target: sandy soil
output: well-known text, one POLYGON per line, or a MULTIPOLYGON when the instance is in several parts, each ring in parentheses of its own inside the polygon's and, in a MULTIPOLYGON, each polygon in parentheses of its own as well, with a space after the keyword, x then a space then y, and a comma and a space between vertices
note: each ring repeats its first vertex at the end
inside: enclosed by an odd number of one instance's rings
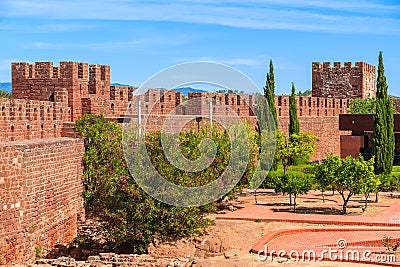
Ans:
MULTIPOLYGON (((224 255, 212 257, 195 257, 195 262, 193 266, 200 267, 214 266, 229 267, 242 267, 277 266, 284 266, 288 265, 293 266, 311 266, 315 267, 319 266, 324 267, 333 266, 348 267, 356 267, 379 266, 379 265, 336 262, 304 262, 300 261, 296 262, 292 261, 281 262, 275 258, 272 263, 269 259, 264 262, 258 260, 257 255, 249 253, 250 248, 266 233, 272 231, 285 229, 306 228, 333 228, 339 226, 325 225, 299 224, 289 223, 269 222, 271 223, 242 221, 216 221, 216 225, 209 229, 209 236, 218 235, 221 240, 225 251, 224 255)), ((370 230, 374 230, 372 226, 370 230)))

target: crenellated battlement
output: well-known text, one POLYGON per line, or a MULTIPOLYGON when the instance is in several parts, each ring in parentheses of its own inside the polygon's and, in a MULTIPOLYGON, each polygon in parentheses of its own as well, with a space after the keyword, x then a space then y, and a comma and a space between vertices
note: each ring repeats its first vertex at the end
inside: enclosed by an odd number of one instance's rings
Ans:
POLYGON ((12 76, 16 78, 35 79, 54 79, 58 78, 69 79, 81 79, 89 81, 90 80, 106 81, 110 79, 110 66, 97 64, 90 64, 81 62, 61 61, 59 67, 53 66, 53 62, 36 62, 32 64, 25 62, 15 62, 11 64, 12 72, 12 76))
POLYGON ((110 99, 110 67, 105 65, 83 63, 81 62, 73 62, 61 61, 59 67, 54 66, 52 62, 36 62, 32 64, 25 62, 12 63, 12 94, 14 99, 26 99, 56 102, 66 102, 71 110, 71 120, 76 121, 79 117, 83 115, 82 106, 82 98, 93 98, 103 102, 110 99))
MULTIPOLYGON (((340 114, 347 113, 349 99, 328 98, 301 96, 296 96, 296 101, 298 113, 298 117, 324 117, 337 116, 340 114)), ((277 116, 289 116, 289 96, 284 95, 275 96, 275 105, 277 112, 277 116)))
POLYGON ((212 102, 213 112, 216 115, 232 115, 233 112, 240 116, 254 116, 253 110, 251 109, 254 105, 254 96, 247 94, 226 94, 222 93, 200 92, 188 92, 188 98, 190 103, 186 109, 186 114, 209 114, 209 103, 212 102))
POLYGON ((374 97, 376 94, 376 69, 373 65, 363 62, 356 62, 354 66, 351 62, 345 62, 343 66, 341 62, 334 62, 332 67, 331 62, 312 62, 312 96, 317 97, 340 98, 344 99, 351 98, 360 98, 364 99, 370 97, 374 97))
POLYGON ((33 100, 0 98, 0 126, 2 130, 0 133, 0 142, 28 139, 60 137, 63 125, 63 123, 69 121, 70 110, 68 107, 66 102, 56 102, 33 100))
POLYGON ((344 65, 342 65, 342 62, 333 62, 333 66, 331 62, 312 62, 312 70, 318 71, 322 71, 326 70, 330 71, 333 69, 340 69, 343 71, 357 70, 361 70, 366 72, 375 73, 376 71, 376 67, 370 64, 363 62, 355 62, 355 63, 354 67, 352 62, 344 62, 344 65))

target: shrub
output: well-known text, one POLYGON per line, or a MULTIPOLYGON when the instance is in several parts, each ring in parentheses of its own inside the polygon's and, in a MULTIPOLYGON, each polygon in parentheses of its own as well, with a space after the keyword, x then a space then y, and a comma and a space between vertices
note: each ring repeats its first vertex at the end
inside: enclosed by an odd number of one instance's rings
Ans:
MULTIPOLYGON (((85 114, 76 124, 76 130, 80 132, 85 139, 84 170, 83 178, 85 207, 87 214, 103 222, 101 231, 105 233, 107 239, 111 246, 115 250, 124 248, 124 252, 130 253, 134 252, 139 253, 146 251, 147 246, 156 239, 161 240, 191 236, 197 234, 213 222, 204 217, 206 213, 215 209, 215 203, 199 207, 177 207, 165 204, 151 197, 137 184, 135 178, 145 179, 147 173, 140 169, 129 171, 124 156, 122 141, 122 129, 117 123, 108 121, 102 116, 91 115, 85 114)), ((231 155, 229 138, 226 132, 215 130, 210 138, 215 142, 217 149, 215 158, 210 166, 202 171, 192 172, 180 169, 172 165, 165 156, 161 147, 161 132, 144 135, 144 145, 132 149, 146 149, 153 166, 165 179, 175 184, 183 186, 200 186, 215 180, 225 169, 231 155)), ((179 148, 183 155, 192 160, 197 159, 201 153, 198 144, 203 138, 208 137, 206 131, 188 131, 179 135, 179 148)), ((242 178, 234 189, 238 190, 247 185, 255 169, 258 148, 256 144, 256 136, 252 136, 247 126, 247 133, 250 137, 250 160, 245 162, 245 170, 242 178)), ((141 163, 142 151, 138 151, 135 161, 141 163)), ((127 138, 139 138, 133 135, 127 138)), ((173 138, 167 134, 165 138, 173 138)), ((168 194, 172 192, 164 192, 168 194)))
POLYGON ((123 156, 122 143, 122 129, 117 123, 109 122, 102 116, 84 115, 76 124, 76 129, 85 137, 84 172, 83 176, 85 208, 87 213, 97 219, 102 221, 102 230, 114 250, 124 248, 126 253, 145 252, 148 244, 156 239, 164 240, 169 237, 174 238, 189 236, 197 233, 202 229, 210 225, 211 221, 204 217, 203 209, 199 207, 182 208, 168 205, 154 199, 147 194, 136 184, 135 180, 130 174, 123 156))

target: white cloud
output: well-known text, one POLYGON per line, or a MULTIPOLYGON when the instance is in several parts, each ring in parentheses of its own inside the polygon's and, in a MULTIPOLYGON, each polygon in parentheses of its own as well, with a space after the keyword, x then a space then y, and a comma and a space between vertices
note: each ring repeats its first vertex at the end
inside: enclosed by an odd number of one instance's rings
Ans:
POLYGON ((6 8, 0 11, 0 15, 11 17, 47 17, 59 19, 95 19, 161 21, 186 22, 223 25, 235 27, 259 29, 282 29, 306 31, 343 32, 348 33, 369 33, 400 34, 400 22, 399 18, 400 6, 359 0, 337 1, 307 0, 294 1, 284 0, 249 0, 245 1, 233 0, 218 1, 204 0, 174 0, 166 2, 116 0, 112 1, 100 0, 91 0, 81 1, 73 0, 62 2, 51 0, 44 0, 40 3, 36 2, 17 0, 5 0, 6 8))

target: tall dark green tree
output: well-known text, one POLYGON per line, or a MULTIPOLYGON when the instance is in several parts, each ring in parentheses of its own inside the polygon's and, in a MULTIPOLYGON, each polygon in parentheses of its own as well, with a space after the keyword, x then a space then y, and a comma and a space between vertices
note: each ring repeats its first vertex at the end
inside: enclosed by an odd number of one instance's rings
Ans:
POLYGON ((292 81, 292 89, 291 94, 289 98, 289 114, 290 118, 289 127, 289 136, 290 136, 294 133, 298 134, 300 131, 299 119, 298 118, 297 111, 296 96, 294 83, 292 81))
POLYGON ((274 68, 272 60, 270 60, 269 71, 269 73, 267 73, 266 84, 264 88, 264 95, 271 111, 273 120, 274 120, 275 128, 279 127, 278 126, 277 118, 277 114, 275 106, 275 87, 274 72, 274 68))
POLYGON ((392 170, 394 157, 394 122, 393 113, 394 113, 392 101, 388 95, 388 88, 384 71, 383 59, 382 52, 379 53, 379 58, 376 99, 376 113, 374 119, 373 148, 373 154, 375 158, 375 166, 374 170, 376 174, 390 174, 392 170))
MULTIPOLYGON (((272 60, 270 58, 269 71, 267 74, 266 80, 266 84, 264 88, 264 93, 265 101, 269 108, 270 112, 271 113, 267 112, 265 117, 266 121, 266 127, 261 128, 259 124, 260 135, 275 136, 275 132, 278 128, 278 124, 277 115, 275 104, 275 89, 274 68, 272 60), (267 131, 263 133, 260 132, 263 130, 267 131)), ((275 158, 271 167, 271 168, 276 171, 278 163, 275 158)), ((260 156, 266 153, 260 150, 260 156)))

